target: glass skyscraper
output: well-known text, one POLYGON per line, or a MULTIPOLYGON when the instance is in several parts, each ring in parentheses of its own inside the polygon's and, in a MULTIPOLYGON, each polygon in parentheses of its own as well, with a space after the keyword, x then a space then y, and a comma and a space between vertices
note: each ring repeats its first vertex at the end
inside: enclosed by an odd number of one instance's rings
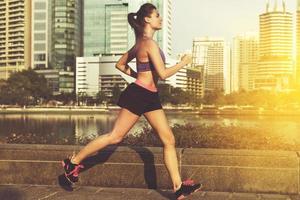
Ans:
POLYGON ((164 25, 163 30, 159 31, 155 36, 155 38, 158 42, 160 46, 165 52, 167 55, 171 55, 172 50, 171 45, 171 1, 169 0, 162 1, 162 0, 111 0, 84 0, 84 56, 92 56, 100 54, 116 54, 123 53, 129 49, 134 44, 135 40, 134 33, 127 21, 127 14, 131 12, 136 12, 142 4, 149 2, 153 3, 158 9, 163 18, 164 25))
POLYGON ((81 56, 82 54, 82 0, 52 0, 51 3, 51 12, 51 26, 51 64, 52 68, 61 70, 74 71, 76 63, 76 56, 81 56))
POLYGON ((291 87, 291 83, 293 75, 293 17, 292 13, 286 11, 285 1, 282 1, 282 7, 278 6, 276 0, 273 9, 269 8, 271 7, 268 1, 266 7, 266 12, 260 15, 260 27, 259 50, 259 62, 258 64, 255 82, 255 89, 265 89, 281 91, 282 90, 289 90, 291 87))
POLYGON ((49 41, 48 43, 49 33, 48 25, 49 17, 49 7, 48 0, 33 0, 32 3, 32 44, 31 61, 32 61, 31 65, 33 69, 46 69, 48 68, 49 58, 48 54, 49 50, 49 41))

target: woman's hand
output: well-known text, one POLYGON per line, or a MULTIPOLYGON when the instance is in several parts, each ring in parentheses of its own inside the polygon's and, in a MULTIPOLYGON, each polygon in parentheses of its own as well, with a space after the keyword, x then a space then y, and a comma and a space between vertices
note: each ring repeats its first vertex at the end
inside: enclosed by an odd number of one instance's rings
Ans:
POLYGON ((185 54, 185 55, 181 57, 181 62, 185 65, 192 63, 192 56, 191 56, 187 54, 185 54))

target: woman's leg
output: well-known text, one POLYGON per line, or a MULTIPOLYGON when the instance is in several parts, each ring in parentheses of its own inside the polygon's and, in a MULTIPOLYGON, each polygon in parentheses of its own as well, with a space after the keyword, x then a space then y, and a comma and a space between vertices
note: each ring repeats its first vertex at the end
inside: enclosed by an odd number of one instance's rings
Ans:
POLYGON ((158 109, 160 110, 156 110, 145 113, 144 114, 145 117, 152 127, 154 129, 155 129, 164 145, 164 161, 168 171, 173 183, 173 187, 174 191, 178 189, 180 186, 182 181, 181 180, 180 173, 179 173, 177 156, 175 146, 175 139, 172 131, 168 124, 168 122, 164 112, 162 109, 158 109))
POLYGON ((95 139, 89 143, 76 155, 72 157, 72 163, 77 164, 78 164, 83 160, 90 155, 111 144, 116 144, 122 141, 123 138, 133 126, 139 118, 139 116, 135 114, 124 108, 122 108, 119 113, 114 125, 112 131, 106 134, 100 136, 95 139))

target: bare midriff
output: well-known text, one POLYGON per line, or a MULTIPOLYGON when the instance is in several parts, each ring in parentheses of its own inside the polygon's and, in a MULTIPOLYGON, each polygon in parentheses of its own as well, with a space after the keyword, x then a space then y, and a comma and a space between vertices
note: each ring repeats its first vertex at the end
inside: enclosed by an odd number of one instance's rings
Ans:
POLYGON ((158 91, 156 85, 156 81, 157 83, 158 77, 157 79, 154 71, 149 71, 147 72, 139 72, 137 78, 135 82, 138 86, 139 85, 152 92, 156 92, 158 91))

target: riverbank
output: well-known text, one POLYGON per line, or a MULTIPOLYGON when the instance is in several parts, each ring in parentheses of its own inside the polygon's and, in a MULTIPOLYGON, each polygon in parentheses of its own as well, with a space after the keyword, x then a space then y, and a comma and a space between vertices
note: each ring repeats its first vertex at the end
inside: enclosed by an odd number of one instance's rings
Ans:
MULTIPOLYGON (((237 108, 233 109, 215 108, 203 108, 171 106, 163 106, 163 109, 167 112, 173 112, 201 115, 236 115, 245 116, 249 115, 270 116, 300 116, 300 110, 285 109, 281 110, 254 109, 237 108)), ((80 114, 102 114, 108 113, 112 111, 116 111, 120 110, 120 107, 116 106, 96 107, 98 106, 62 106, 58 107, 0 107, 0 114, 24 114, 29 113, 27 114, 34 113, 53 113, 57 114, 59 113, 80 114)))
MULTIPOLYGON (((195 125, 187 123, 185 124, 175 124, 170 126, 174 135, 176 143, 176 147, 183 148, 202 148, 227 149, 271 150, 299 151, 300 147, 299 132, 294 133, 284 132, 277 133, 263 127, 242 127, 232 125, 228 126, 217 124, 211 125, 201 124, 195 125)), ((49 132, 46 130, 39 134, 30 132, 24 132, 23 129, 21 133, 15 133, 13 132, 5 137, 0 137, 0 143, 6 144, 30 144, 73 145, 85 145, 101 134, 82 135, 74 134, 65 135, 60 133, 59 131, 49 132)), ((164 147, 156 132, 149 125, 145 125, 135 132, 126 135, 119 145, 124 146, 137 146, 164 147)))

